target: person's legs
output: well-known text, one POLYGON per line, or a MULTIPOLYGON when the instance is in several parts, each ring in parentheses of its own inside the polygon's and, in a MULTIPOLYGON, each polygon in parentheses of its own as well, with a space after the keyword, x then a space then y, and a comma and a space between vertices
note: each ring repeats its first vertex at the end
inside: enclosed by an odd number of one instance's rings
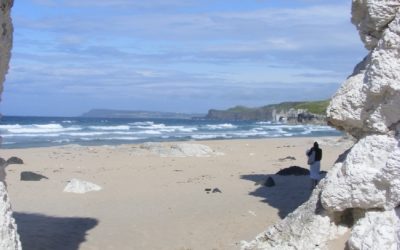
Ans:
POLYGON ((318 182, 318 180, 312 179, 311 180, 311 189, 314 189, 316 186, 318 182))
POLYGON ((311 188, 314 189, 318 183, 320 178, 320 173, 319 175, 320 169, 320 162, 314 162, 314 163, 310 165, 310 172, 311 184, 311 188))

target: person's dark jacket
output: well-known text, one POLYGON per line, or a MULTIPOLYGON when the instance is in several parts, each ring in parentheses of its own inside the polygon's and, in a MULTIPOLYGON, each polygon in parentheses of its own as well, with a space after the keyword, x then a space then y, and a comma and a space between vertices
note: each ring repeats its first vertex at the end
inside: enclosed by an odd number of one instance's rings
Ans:
POLYGON ((313 147, 312 147, 307 154, 309 156, 311 155, 312 151, 315 151, 315 161, 321 161, 322 157, 322 150, 318 147, 319 148, 313 147))

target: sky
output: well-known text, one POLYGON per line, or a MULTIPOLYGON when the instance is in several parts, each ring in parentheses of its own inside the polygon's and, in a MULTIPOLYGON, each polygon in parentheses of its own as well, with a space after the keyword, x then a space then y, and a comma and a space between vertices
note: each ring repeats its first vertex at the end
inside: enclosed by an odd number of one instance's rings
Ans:
POLYGON ((77 116, 93 108, 182 112, 189 113, 206 113, 208 109, 224 109, 238 105, 253 107, 286 101, 302 101, 326 99, 331 97, 357 64, 367 54, 350 19, 351 0, 139 0, 15 0, 12 15, 14 26, 14 41, 11 60, 0 107, 1 114, 10 115, 61 116, 77 116))

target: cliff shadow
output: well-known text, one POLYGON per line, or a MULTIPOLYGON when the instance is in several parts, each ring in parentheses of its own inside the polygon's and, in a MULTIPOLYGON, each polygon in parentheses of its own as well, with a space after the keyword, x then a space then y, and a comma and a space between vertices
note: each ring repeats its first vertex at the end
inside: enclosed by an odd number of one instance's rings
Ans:
POLYGON ((86 241, 86 236, 87 232, 98 224, 98 220, 91 218, 65 217, 55 217, 38 214, 23 213, 14 211, 13 216, 15 218, 23 250, 55 250, 53 249, 62 250, 78 250, 81 243, 86 241))
POLYGON ((309 176, 282 176, 278 175, 256 174, 251 174, 249 175, 243 175, 239 178, 246 180, 253 181, 255 184, 255 190, 250 192, 249 195, 250 195, 262 198, 261 202, 269 203, 267 204, 278 209, 278 215, 282 218, 286 217, 290 213, 292 212, 303 203, 308 200, 312 192, 311 187, 311 182, 309 176), (269 178, 267 177, 272 177, 276 185, 272 187, 267 187, 262 184, 269 178))

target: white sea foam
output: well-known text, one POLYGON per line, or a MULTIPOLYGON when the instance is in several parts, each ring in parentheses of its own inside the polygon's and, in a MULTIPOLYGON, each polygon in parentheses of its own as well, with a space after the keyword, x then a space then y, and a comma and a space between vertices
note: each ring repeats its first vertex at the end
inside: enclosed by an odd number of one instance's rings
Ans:
POLYGON ((107 138, 102 138, 102 140, 139 140, 142 138, 136 137, 111 137, 107 138))
POLYGON ((137 133, 140 134, 145 134, 154 135, 158 135, 162 134, 162 132, 153 130, 144 130, 146 131, 141 131, 137 133))
POLYGON ((83 136, 95 136, 106 135, 109 133, 105 132, 74 132, 72 133, 68 133, 69 136, 74 136, 78 137, 83 136))
POLYGON ((261 122, 256 122, 257 125, 267 125, 274 124, 270 121, 259 121, 261 122))
POLYGON ((148 122, 141 124, 139 124, 135 125, 135 128, 144 129, 163 129, 167 127, 165 124, 159 123, 161 124, 156 124, 152 122, 146 123, 148 122))
POLYGON ((281 124, 265 122, 243 123, 236 124, 232 123, 207 124, 190 122, 186 123, 171 123, 167 122, 163 123, 150 121, 145 121, 126 123, 117 123, 104 120, 97 124, 65 119, 62 121, 49 122, 46 124, 25 124, 25 122, 18 122, 0 125, 0 132, 5 141, 3 145, 13 147, 12 144, 21 145, 32 145, 33 143, 55 145, 73 143, 80 141, 87 141, 94 144, 107 144, 113 141, 117 143, 122 141, 149 140, 155 141, 176 140, 197 140, 216 139, 249 138, 286 137, 295 136, 307 136, 316 134, 323 135, 334 134, 335 129, 326 126, 281 124))
POLYGON ((105 131, 112 130, 129 130, 130 128, 130 126, 126 125, 119 125, 117 126, 89 126, 89 129, 96 130, 107 130, 105 131))
POLYGON ((150 121, 146 121, 144 122, 140 122, 128 123, 129 125, 136 126, 150 126, 154 125, 154 122, 150 121))
POLYGON ((15 129, 22 128, 22 126, 18 124, 13 124, 15 125, 0 125, 0 129, 5 130, 11 129, 15 129))
POLYGON ((198 129, 193 127, 182 127, 175 129, 180 132, 185 132, 189 133, 193 132, 198 131, 198 129))
POLYGON ((224 123, 226 124, 209 124, 205 126, 208 129, 212 130, 227 129, 236 129, 237 127, 238 126, 228 123, 224 123))
POLYGON ((226 134, 194 134, 196 135, 191 135, 191 138, 194 139, 200 140, 211 139, 224 138, 228 139, 233 137, 226 134))
POLYGON ((48 133, 44 134, 32 133, 17 133, 15 134, 2 134, 1 136, 5 138, 22 137, 54 137, 58 137, 62 135, 59 133, 48 133))
POLYGON ((2 141, 1 144, 3 145, 7 145, 16 144, 16 142, 8 142, 2 141))
POLYGON ((69 131, 74 131, 81 130, 81 128, 76 126, 68 127, 64 128, 62 125, 58 124, 44 124, 22 125, 16 124, 14 125, 0 125, 0 129, 4 130, 9 133, 20 134, 28 134, 39 133, 43 134, 60 132, 69 131))
POLYGON ((61 139, 59 140, 55 140, 52 142, 59 143, 68 143, 72 141, 69 139, 61 139))

